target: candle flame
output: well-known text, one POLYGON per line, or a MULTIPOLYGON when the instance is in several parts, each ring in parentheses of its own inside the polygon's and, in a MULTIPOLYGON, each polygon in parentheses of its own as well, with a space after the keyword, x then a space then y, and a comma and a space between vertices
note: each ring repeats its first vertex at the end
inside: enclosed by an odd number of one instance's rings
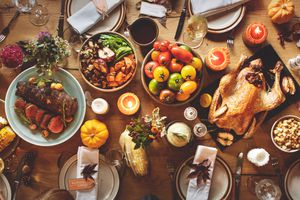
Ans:
POLYGON ((128 101, 127 104, 128 109, 129 108, 133 107, 133 102, 132 101, 128 101))
POLYGON ((254 33, 255 31, 255 35, 256 33, 258 35, 262 33, 262 31, 258 25, 255 29, 254 33))

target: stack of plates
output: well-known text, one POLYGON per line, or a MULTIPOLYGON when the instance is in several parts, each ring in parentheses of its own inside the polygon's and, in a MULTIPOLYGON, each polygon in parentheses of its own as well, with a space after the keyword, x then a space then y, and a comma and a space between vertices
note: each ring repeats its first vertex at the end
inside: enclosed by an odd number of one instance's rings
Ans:
MULTIPOLYGON (((209 198, 209 200, 218 199, 226 199, 229 195, 231 191, 233 182, 232 177, 232 175, 229 167, 225 161, 219 157, 217 157, 214 168, 213 174, 210 191, 209 198)), ((186 199, 189 180, 187 177, 190 172, 190 167, 188 167, 187 163, 189 163, 193 162, 194 156, 193 156, 184 161, 177 170, 175 178, 176 186, 177 191, 181 199, 184 200, 186 199)))
POLYGON ((300 198, 300 192, 299 188, 300 184, 300 159, 299 159, 293 163, 289 168, 286 174, 284 183, 285 187, 285 191, 287 196, 289 200, 299 200, 300 198))
MULTIPOLYGON (((245 5, 243 5, 228 11, 215 15, 211 16, 207 18, 208 24, 208 32, 218 34, 227 32, 231 30, 237 26, 241 21, 243 18, 245 14, 246 9, 245 5)), ((191 3, 191 0, 188 0, 188 10, 190 15, 194 15, 191 3)))
MULTIPOLYGON (((93 35, 100 32, 113 31, 115 31, 119 29, 123 23, 125 19, 125 6, 126 5, 122 4, 108 15, 110 16, 108 17, 107 17, 102 21, 99 22, 86 33, 88 35, 93 35)), ((69 17, 79 10, 91 1, 89 0, 67 0, 67 17, 69 17)))
POLYGON ((4 197, 4 199, 10 200, 12 198, 11 194, 12 195, 10 186, 8 181, 4 175, 2 173, 0 176, 0 193, 1 191, 4 197))
MULTIPOLYGON (((105 158, 104 157, 100 155, 99 169, 98 180, 98 199, 101 200, 114 200, 117 195, 119 188, 120 182, 118 173, 115 167, 110 165, 105 162, 105 158)), ((67 161, 66 162, 62 168, 59 175, 59 188, 68 190, 68 180, 71 179, 76 178, 77 166, 77 155, 74 155, 67 161)), ((76 196, 76 192, 71 190, 71 194, 75 197, 76 196)))

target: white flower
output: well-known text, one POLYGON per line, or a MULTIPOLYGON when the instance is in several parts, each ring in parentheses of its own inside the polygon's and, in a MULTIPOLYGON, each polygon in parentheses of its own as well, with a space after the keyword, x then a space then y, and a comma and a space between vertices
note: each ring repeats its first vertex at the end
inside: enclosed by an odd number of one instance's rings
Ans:
POLYGON ((247 158, 250 162, 259 167, 262 166, 266 165, 269 161, 270 154, 264 149, 262 148, 257 148, 250 150, 247 155, 247 158))

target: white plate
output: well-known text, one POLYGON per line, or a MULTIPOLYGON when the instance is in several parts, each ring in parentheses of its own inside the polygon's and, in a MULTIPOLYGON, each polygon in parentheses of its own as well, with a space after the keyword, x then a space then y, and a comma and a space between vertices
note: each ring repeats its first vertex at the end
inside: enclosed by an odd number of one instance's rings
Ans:
MULTIPOLYGON (((226 199, 229 195, 231 191, 233 182, 231 172, 229 167, 225 162, 224 160, 219 157, 217 157, 214 168, 209 196, 208 200, 217 200, 226 199)), ((182 200, 185 200, 186 198, 189 181, 187 177, 190 172, 190 169, 186 164, 193 161, 194 157, 195 156, 193 156, 184 161, 177 170, 176 173, 176 188, 179 195, 182 200)))
MULTIPOLYGON (((98 178, 98 200, 113 200, 116 196, 118 192, 120 183, 118 172, 114 166, 111 166, 106 163, 105 163, 104 159, 102 155, 100 155, 100 162, 98 178)), ((68 180, 74 178, 76 178, 77 164, 77 155, 74 155, 65 163, 60 172, 59 177, 59 188, 62 189, 67 189, 68 191, 68 180)), ((70 191, 71 193, 74 197, 76 196, 76 192, 74 191, 70 191)))
POLYGON ((11 194, 12 195, 10 186, 8 181, 4 175, 2 173, 0 176, 0 190, 3 194, 4 195, 4 199, 10 200, 12 198, 11 194))
MULTIPOLYGON (((122 25, 125 18, 125 6, 126 5, 122 4, 108 15, 110 16, 106 18, 102 21, 101 21, 96 24, 88 31, 87 30, 87 35, 93 35, 100 32, 111 31, 117 31, 121 26, 122 25)), ((67 17, 69 17, 73 14, 79 10, 88 3, 91 1, 89 0, 67 0, 67 17)))
POLYGON ((299 188, 300 182, 300 159, 299 159, 291 165, 286 174, 284 183, 285 187, 285 191, 289 200, 299 200, 300 198, 300 192, 299 188))
MULTIPOLYGON (((241 6, 228 11, 212 16, 211 16, 207 18, 208 24, 208 32, 213 33, 222 33, 227 32, 231 30, 237 26, 243 18, 245 14, 246 8, 244 5, 241 6)), ((188 10, 191 16, 192 14, 193 16, 191 1, 189 0, 188 3, 188 10)))

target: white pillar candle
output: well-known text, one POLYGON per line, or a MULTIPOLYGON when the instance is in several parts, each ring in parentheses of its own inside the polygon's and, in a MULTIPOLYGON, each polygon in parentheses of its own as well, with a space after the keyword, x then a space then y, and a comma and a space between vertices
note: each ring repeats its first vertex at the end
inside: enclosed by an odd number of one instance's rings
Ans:
POLYGON ((109 106, 108 102, 104 99, 100 98, 97 98, 93 100, 91 106, 92 109, 94 113, 99 114, 106 114, 109 110, 109 106))

